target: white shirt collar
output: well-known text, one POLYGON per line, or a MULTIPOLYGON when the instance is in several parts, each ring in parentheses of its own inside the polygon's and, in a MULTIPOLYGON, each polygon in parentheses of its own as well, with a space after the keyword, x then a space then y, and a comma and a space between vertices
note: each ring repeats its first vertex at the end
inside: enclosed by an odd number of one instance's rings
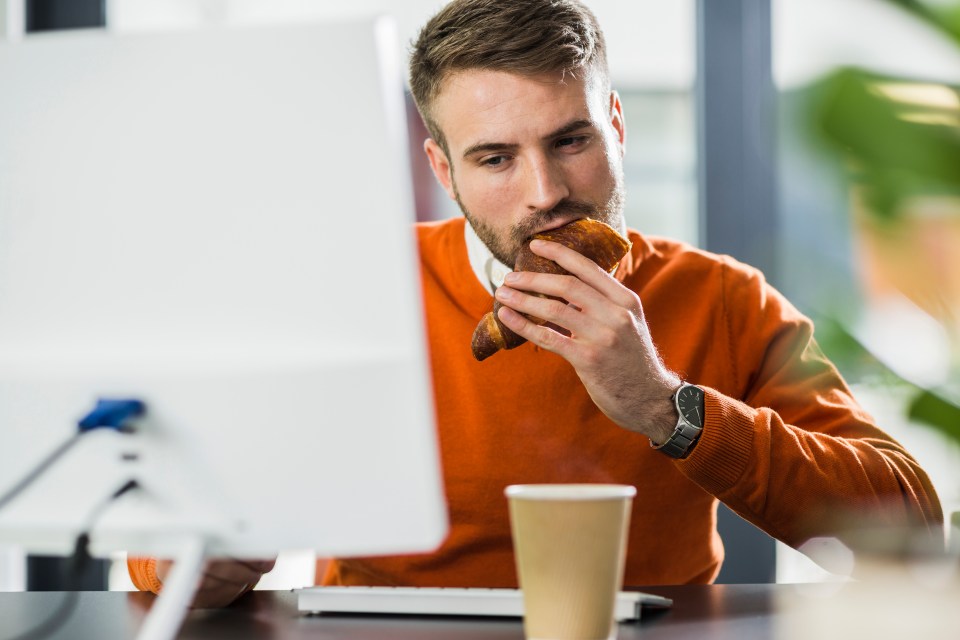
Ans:
POLYGON ((503 283, 503 279, 512 269, 495 258, 477 234, 470 223, 466 221, 464 228, 465 239, 469 261, 473 271, 479 281, 491 294, 503 283))

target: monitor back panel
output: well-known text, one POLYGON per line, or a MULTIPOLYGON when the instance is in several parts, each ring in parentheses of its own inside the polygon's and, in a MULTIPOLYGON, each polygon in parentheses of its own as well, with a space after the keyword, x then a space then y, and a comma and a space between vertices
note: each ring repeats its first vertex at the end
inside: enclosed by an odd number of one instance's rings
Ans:
POLYGON ((388 22, 358 19, 350 22, 128 36, 94 32, 39 36, 0 46, 0 494, 76 428, 75 421, 101 397, 136 397, 149 408, 135 435, 92 434, 0 514, 0 534, 41 550, 69 549, 69 537, 110 490, 130 477, 144 487, 103 513, 99 539, 104 546, 155 551, 174 533, 202 531, 221 553, 251 554, 283 548, 312 548, 332 554, 387 553, 433 548, 442 540, 446 524, 423 331, 400 69, 388 22))

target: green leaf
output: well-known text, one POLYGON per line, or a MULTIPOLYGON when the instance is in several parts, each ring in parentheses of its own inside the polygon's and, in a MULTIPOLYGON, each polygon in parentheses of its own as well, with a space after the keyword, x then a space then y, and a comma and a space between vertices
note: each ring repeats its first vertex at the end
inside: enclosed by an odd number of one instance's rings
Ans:
POLYGON ((960 195, 960 112, 960 108, 952 109, 949 105, 960 104, 960 93, 955 87, 880 75, 859 68, 842 68, 819 82, 811 89, 809 105, 813 131, 828 147, 848 158, 851 166, 851 179, 865 187, 868 202, 880 216, 889 217, 895 215, 897 206, 910 197, 920 195, 960 195), (925 105, 924 96, 939 99, 925 105))
POLYGON ((908 418, 933 426, 956 441, 960 443, 960 406, 931 390, 922 390, 909 405, 908 418))

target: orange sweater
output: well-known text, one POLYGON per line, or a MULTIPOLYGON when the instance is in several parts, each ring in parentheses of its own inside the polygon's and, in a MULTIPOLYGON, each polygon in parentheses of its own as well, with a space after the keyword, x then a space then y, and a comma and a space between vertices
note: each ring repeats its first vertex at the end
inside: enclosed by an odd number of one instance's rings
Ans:
MULTIPOLYGON (((596 409, 568 362, 529 343, 479 363, 470 354, 471 335, 479 319, 492 308, 493 298, 476 279, 468 263, 462 218, 418 226, 441 453, 451 524, 449 537, 436 553, 405 557, 340 559, 329 564, 325 583, 511 587, 516 581, 504 486, 515 483, 602 482, 636 486, 625 580, 626 585, 674 584, 711 581, 718 573, 724 552, 715 527, 717 498, 774 537, 796 547, 813 536, 833 534, 827 514, 872 515, 897 523, 924 522, 933 536, 942 536, 942 512, 929 479, 904 449, 880 430, 855 402, 841 377, 813 343, 812 325, 751 267, 671 241, 629 234, 634 247, 617 270, 616 277, 640 295, 653 339, 668 369, 706 389, 705 428, 696 447, 686 460, 674 460, 650 448, 647 438, 617 427, 596 409)), ((129 567, 137 587, 150 590, 157 583, 148 559, 132 559, 129 567)))

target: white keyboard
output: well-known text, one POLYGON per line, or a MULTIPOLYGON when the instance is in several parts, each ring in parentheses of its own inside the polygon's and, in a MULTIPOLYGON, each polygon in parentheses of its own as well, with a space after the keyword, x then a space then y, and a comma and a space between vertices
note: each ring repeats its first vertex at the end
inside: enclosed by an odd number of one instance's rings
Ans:
MULTIPOLYGON (((298 610, 311 613, 388 614, 417 615, 479 616, 523 617, 522 591, 514 589, 382 587, 312 587, 298 590, 298 610)), ((640 619, 641 608, 647 606, 660 608, 672 606, 672 599, 643 592, 619 592, 615 608, 615 619, 619 621, 640 619)))

